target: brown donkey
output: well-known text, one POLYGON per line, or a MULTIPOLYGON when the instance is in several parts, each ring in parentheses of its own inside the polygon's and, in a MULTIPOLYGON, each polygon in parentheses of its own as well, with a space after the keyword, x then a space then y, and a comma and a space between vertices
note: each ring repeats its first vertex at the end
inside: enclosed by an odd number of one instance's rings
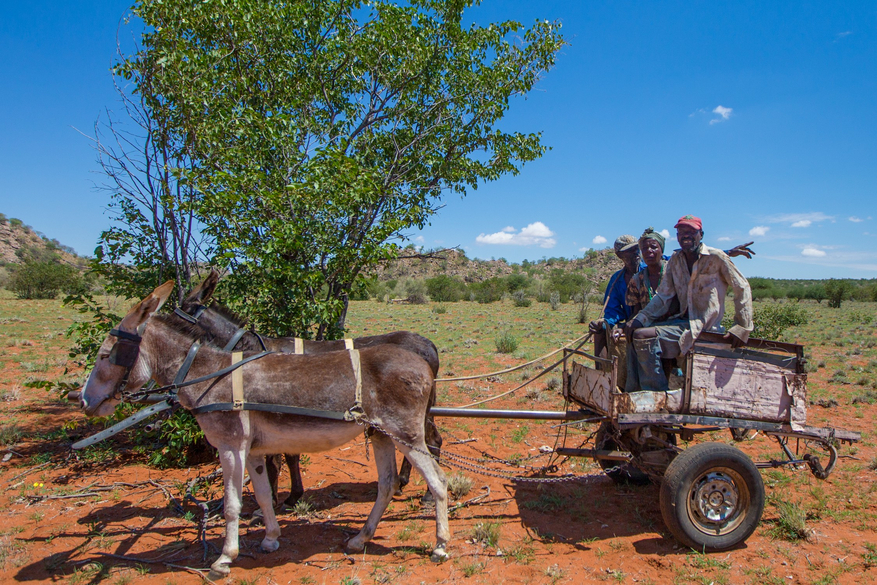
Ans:
MULTIPOLYGON (((258 336, 251 331, 242 331, 242 320, 214 302, 209 304, 221 275, 213 269, 206 278, 186 296, 180 306, 181 318, 197 323, 216 345, 240 351, 261 351, 263 347, 271 352, 317 354, 345 349, 344 340, 324 341, 298 340, 298 348, 294 337, 271 338, 258 336), (227 347, 234 339, 238 339, 231 348, 227 347)), ((430 366, 434 377, 438 376, 439 366, 438 350, 431 340, 412 332, 399 331, 381 335, 362 337, 352 340, 355 349, 387 344, 397 345, 422 357, 430 366)), ((287 454, 286 460, 290 473, 290 494, 283 503, 288 506, 294 506, 304 493, 299 463, 300 456, 287 454)), ((433 454, 439 457, 442 440, 432 416, 428 414, 426 422, 426 443, 433 454)), ((278 457, 268 457, 266 467, 274 501, 278 501, 277 488, 280 462, 278 457)), ((399 469, 399 488, 405 487, 410 481, 411 464, 406 458, 399 469)), ((435 405, 435 388, 430 397, 429 408, 435 405)), ((429 500, 430 492, 426 491, 423 500, 429 500)))
MULTIPOLYGON (((416 354, 392 345, 382 345, 351 352, 341 351, 314 356, 273 354, 249 362, 231 373, 178 389, 178 400, 183 407, 192 410, 208 441, 218 449, 223 472, 226 533, 221 556, 211 565, 211 579, 226 575, 239 552, 238 535, 244 468, 249 472, 257 501, 263 513, 266 533, 260 546, 267 551, 277 551, 280 528, 273 510, 270 487, 265 472, 265 454, 318 452, 334 448, 355 439, 364 429, 356 422, 256 410, 259 404, 283 405, 318 410, 328 416, 346 412, 355 404, 359 393, 366 423, 373 429, 372 440, 378 474, 378 496, 362 530, 347 543, 347 551, 359 553, 370 540, 398 482, 395 463, 395 447, 421 472, 436 502, 436 545, 431 556, 434 561, 444 561, 449 538, 447 489, 444 474, 426 449, 424 423, 433 389, 433 375, 430 366, 416 354), (243 400, 244 410, 200 411, 204 406, 243 400), (232 378, 242 376, 243 398, 235 394, 232 378), (355 391, 359 380, 362 392, 355 391)), ((94 367, 81 394, 82 407, 88 415, 106 416, 112 413, 125 391, 135 391, 152 378, 162 386, 171 383, 197 339, 192 330, 175 319, 155 314, 172 292, 173 284, 170 280, 133 307, 102 344, 94 367)), ((233 355, 208 344, 201 347, 192 363, 187 379, 194 380, 232 366, 233 355)))

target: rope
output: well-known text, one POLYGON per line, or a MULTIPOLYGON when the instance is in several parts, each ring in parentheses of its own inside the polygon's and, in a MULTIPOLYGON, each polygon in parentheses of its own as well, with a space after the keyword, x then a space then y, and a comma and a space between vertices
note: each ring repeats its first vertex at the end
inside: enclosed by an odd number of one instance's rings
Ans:
MULTIPOLYGON (((472 403, 461 406, 457 406, 452 408, 468 408, 490 402, 509 395, 526 386, 539 378, 555 369, 559 365, 563 363, 563 359, 557 361, 532 378, 515 388, 506 392, 472 403)), ((553 355, 565 349, 579 341, 582 342, 575 348, 577 349, 586 343, 590 339, 592 334, 590 333, 573 341, 548 355, 553 355)), ((539 358, 540 360, 545 358, 539 358)))
POLYGON ((543 356, 530 361, 523 364, 506 369, 486 374, 449 378, 438 378, 434 380, 437 382, 442 382, 461 381, 485 378, 512 372, 521 369, 550 357, 560 352, 578 342, 582 340, 586 340, 593 334, 590 333, 578 338, 555 350, 543 356))

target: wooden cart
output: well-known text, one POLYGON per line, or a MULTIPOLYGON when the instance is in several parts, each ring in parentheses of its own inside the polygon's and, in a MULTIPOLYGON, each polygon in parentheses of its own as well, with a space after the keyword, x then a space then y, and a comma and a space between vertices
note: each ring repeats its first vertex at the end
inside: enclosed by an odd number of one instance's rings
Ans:
POLYGON ((760 522, 766 498, 759 468, 786 466, 807 467, 818 479, 826 479, 836 465, 839 444, 860 441, 860 433, 806 425, 807 394, 804 352, 801 345, 753 339, 743 348, 733 350, 719 335, 703 334, 685 360, 683 377, 671 378, 671 391, 625 393, 616 388, 617 361, 601 359, 580 351, 567 350, 564 357, 563 396, 586 411, 603 418, 592 449, 558 449, 560 454, 594 457, 614 481, 641 482, 651 480, 661 481, 660 508, 667 527, 682 544, 698 550, 714 551, 727 549, 747 540, 760 522), (692 440, 697 434, 727 428, 737 441, 753 431, 777 440, 786 458, 780 461, 753 462, 745 453, 728 443, 704 442, 683 449, 679 443, 692 440), (829 457, 824 467, 816 455, 809 451, 815 446, 829 457), (795 452, 790 447, 790 440, 795 440, 795 452))

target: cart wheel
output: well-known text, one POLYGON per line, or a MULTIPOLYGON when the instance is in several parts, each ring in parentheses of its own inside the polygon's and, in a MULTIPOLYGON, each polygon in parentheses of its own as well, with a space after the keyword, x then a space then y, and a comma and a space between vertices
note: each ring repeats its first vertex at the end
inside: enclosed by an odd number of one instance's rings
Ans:
POLYGON ((665 525, 681 544, 697 550, 716 551, 728 549, 744 541, 753 533, 762 516, 765 498, 763 483, 758 469, 746 455, 734 447, 720 443, 702 443, 684 451, 671 462, 666 471, 660 492, 660 506, 665 525))
MULTIPOLYGON (((631 463, 625 462, 597 459, 598 463, 607 475, 617 484, 647 485, 650 481, 649 476, 631 463)), ((603 421, 595 436, 595 448, 599 450, 621 450, 626 451, 627 447, 619 445, 613 436, 611 423, 603 421)))

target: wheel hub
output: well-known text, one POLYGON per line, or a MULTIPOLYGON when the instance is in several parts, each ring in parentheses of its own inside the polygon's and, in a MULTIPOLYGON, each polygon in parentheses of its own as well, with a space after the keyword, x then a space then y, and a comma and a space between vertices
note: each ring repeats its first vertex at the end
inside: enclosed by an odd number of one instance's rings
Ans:
POLYGON ((721 525, 733 518, 737 511, 740 497, 734 481, 728 476, 720 472, 710 472, 700 479, 692 493, 695 512, 705 523, 721 525))

